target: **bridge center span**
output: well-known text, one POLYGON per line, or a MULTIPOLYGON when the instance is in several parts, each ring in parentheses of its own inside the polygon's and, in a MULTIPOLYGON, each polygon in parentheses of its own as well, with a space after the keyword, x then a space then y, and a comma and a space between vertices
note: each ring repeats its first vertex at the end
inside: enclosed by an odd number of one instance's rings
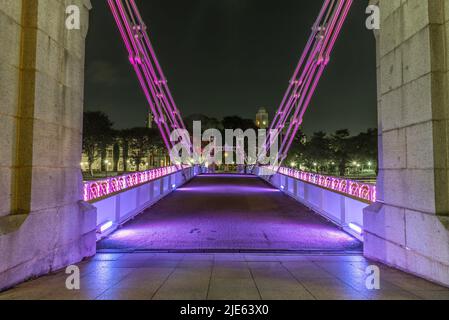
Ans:
POLYGON ((328 252, 361 251, 361 243, 320 216, 312 212, 307 208, 266 183, 262 179, 252 176, 221 174, 223 175, 201 175, 165 198, 98 244, 98 249, 137 250, 172 250, 241 251, 250 250, 273 251, 313 251, 328 252))

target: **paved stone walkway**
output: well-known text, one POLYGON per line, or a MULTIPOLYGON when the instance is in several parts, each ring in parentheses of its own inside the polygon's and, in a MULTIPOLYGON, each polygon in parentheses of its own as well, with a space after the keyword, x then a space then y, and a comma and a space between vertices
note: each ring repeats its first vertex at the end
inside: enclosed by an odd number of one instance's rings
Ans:
POLYGON ((198 249, 213 250, 296 250, 336 252, 362 252, 362 244, 354 238, 291 198, 256 177, 233 175, 200 176, 162 200, 99 244, 98 249, 154 250, 163 249, 173 249, 194 250, 198 249))
POLYGON ((231 300, 268 300, 275 299, 290 300, 313 299, 440 299, 449 300, 449 289, 380 265, 381 273, 381 290, 375 291, 367 290, 365 284, 365 271, 367 266, 373 264, 360 256, 317 256, 242 254, 194 254, 135 253, 131 254, 99 254, 91 260, 80 264, 81 276, 81 291, 68 291, 65 287, 66 275, 63 271, 58 273, 25 283, 11 290, 0 294, 0 299, 42 299, 46 300, 63 299, 77 299, 82 300, 101 299, 116 300, 120 299, 147 300, 153 299, 172 300, 190 299, 231 300))
POLYGON ((239 300, 280 299, 284 300, 317 299, 449 299, 449 289, 380 265, 381 273, 381 290, 371 291, 366 288, 366 267, 372 264, 360 255, 346 253, 360 251, 361 243, 300 204, 256 178, 231 175, 198 177, 166 198, 100 243, 99 248, 113 253, 100 253, 90 260, 79 264, 81 275, 81 291, 70 291, 66 289, 67 274, 63 271, 31 281, 0 294, 0 299, 146 299, 180 300, 184 299, 239 300), (176 253, 154 253, 159 249, 196 250, 301 250, 313 252, 313 255, 252 253, 216 253, 212 254, 176 253), (328 252, 318 256, 317 252, 328 252), (120 253, 129 250, 133 253, 120 253))

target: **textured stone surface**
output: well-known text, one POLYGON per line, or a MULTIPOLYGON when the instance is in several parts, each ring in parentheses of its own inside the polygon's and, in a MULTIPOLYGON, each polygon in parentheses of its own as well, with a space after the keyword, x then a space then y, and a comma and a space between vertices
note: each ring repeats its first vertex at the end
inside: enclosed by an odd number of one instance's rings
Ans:
POLYGON ((37 276, 79 261, 95 253, 96 209, 80 204, 82 193, 81 173, 79 166, 81 150, 84 74, 84 49, 88 23, 88 11, 91 1, 81 0, 73 1, 53 0, 19 1, 5 0, 0 3, 0 67, 0 133, 2 137, 0 163, 1 190, 0 199, 0 289, 32 277, 37 276), (83 30, 68 31, 65 27, 65 7, 70 4, 78 4, 82 12, 83 30))
POLYGON ((448 16, 449 10, 448 2, 441 0, 404 0, 400 1, 380 0, 372 3, 380 3, 382 18, 381 30, 377 33, 379 70, 378 75, 379 94, 380 134, 380 177, 378 181, 378 187, 381 203, 374 204, 365 211, 364 223, 365 231, 365 255, 394 266, 440 283, 449 284, 449 235, 447 219, 449 212, 449 200, 448 175, 449 162, 448 151, 449 147, 448 122, 449 117, 447 61, 449 56, 447 51, 449 24, 443 18, 448 16))
POLYGON ((0 300, 38 299, 43 300, 158 300, 200 299, 219 300, 321 300, 325 299, 340 300, 348 299, 361 300, 394 300, 449 299, 449 289, 431 283, 366 259, 360 256, 324 256, 243 254, 187 254, 145 253, 119 254, 99 254, 92 260, 78 264, 81 272, 81 291, 70 291, 65 288, 66 275, 63 271, 26 283, 0 294, 0 300), (366 277, 366 267, 375 264, 380 268, 380 290, 368 290, 365 285, 366 277))

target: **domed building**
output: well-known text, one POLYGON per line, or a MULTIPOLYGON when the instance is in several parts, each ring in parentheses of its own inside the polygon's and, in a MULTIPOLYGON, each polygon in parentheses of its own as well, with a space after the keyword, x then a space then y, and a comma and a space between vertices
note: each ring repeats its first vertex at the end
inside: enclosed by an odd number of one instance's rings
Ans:
POLYGON ((269 114, 266 108, 260 108, 256 115, 256 126, 260 129, 268 129, 269 125, 269 114))

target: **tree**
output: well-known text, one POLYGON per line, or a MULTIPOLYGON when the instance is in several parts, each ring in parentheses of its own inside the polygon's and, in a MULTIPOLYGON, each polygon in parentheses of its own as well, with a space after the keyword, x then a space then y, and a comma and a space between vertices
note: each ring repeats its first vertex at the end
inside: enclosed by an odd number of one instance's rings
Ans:
POLYGON ((328 169, 328 164, 331 158, 331 151, 330 146, 331 142, 326 133, 321 131, 314 133, 309 142, 306 143, 304 150, 304 158, 306 163, 309 168, 313 168, 319 172, 321 172, 328 169))
POLYGON ((137 170, 140 171, 140 166, 144 163, 143 160, 151 154, 155 150, 159 150, 163 145, 162 140, 158 131, 154 129, 144 128, 134 128, 129 131, 129 145, 130 155, 134 162, 137 167, 137 170))
POLYGON ((154 129, 149 130, 150 142, 150 154, 151 160, 154 164, 154 159, 156 155, 160 154, 164 154, 166 151, 166 147, 158 131, 154 129))
POLYGON ((203 132, 209 129, 216 129, 220 130, 222 129, 222 125, 220 121, 218 119, 209 117, 205 115, 199 114, 194 114, 185 118, 184 120, 187 130, 191 133, 193 133, 193 122, 198 121, 202 122, 201 123, 201 127, 203 132))
POLYGON ((117 132, 117 140, 122 149, 122 155, 121 153, 124 170, 124 172, 128 172, 129 148, 130 140, 132 136, 131 131, 130 129, 124 129, 117 132))
POLYGON ((378 143, 378 134, 377 129, 369 129, 365 132, 363 132, 356 136, 352 138, 351 144, 353 147, 351 151, 351 156, 360 162, 364 165, 370 163, 374 167, 377 173, 377 165, 378 143))
POLYGON ((228 116, 230 117, 225 117, 222 121, 222 126, 225 130, 228 129, 236 130, 237 129, 241 129, 244 131, 251 129, 257 130, 257 127, 254 121, 250 119, 244 119, 240 117, 236 116, 228 116))
POLYGON ((338 172, 340 176, 346 176, 346 171, 347 165, 349 161, 349 158, 351 151, 352 144, 349 138, 350 134, 349 130, 345 129, 338 130, 332 135, 331 142, 331 148, 337 163, 338 167, 338 172))
POLYGON ((295 163, 295 167, 306 163, 306 160, 304 156, 305 154, 305 150, 307 142, 307 138, 305 134, 300 130, 295 136, 290 149, 288 155, 286 159, 286 164, 290 166, 295 163))
POLYGON ((102 112, 85 112, 83 122, 83 152, 87 155, 89 168, 89 172, 93 175, 92 165, 100 155, 102 164, 102 171, 104 167, 104 154, 108 144, 110 144, 113 139, 113 131, 112 127, 113 123, 109 120, 108 116, 102 112))
POLYGON ((113 170, 114 172, 118 172, 118 165, 120 158, 120 144, 117 138, 116 137, 115 142, 113 148, 113 170))

